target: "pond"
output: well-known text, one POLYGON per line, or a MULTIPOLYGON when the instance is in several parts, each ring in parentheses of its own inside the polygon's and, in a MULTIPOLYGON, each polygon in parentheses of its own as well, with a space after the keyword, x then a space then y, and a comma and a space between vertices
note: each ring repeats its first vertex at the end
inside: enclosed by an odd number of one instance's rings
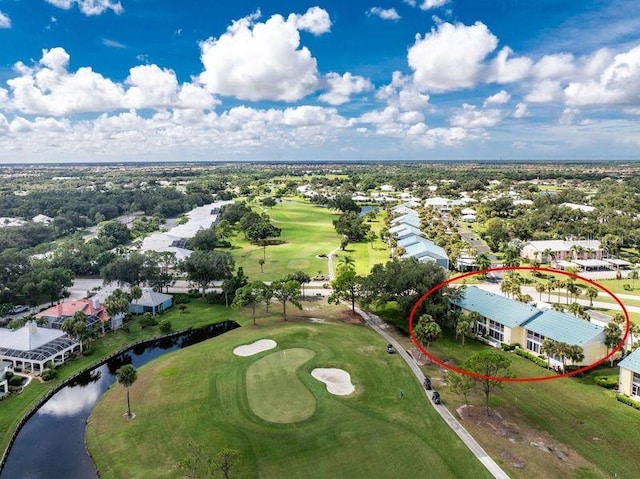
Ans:
POLYGON ((85 479, 98 478, 93 462, 85 447, 85 428, 88 417, 98 399, 116 380, 115 371, 125 364, 132 364, 137 368, 166 353, 195 344, 239 327, 237 323, 230 320, 158 340, 153 340, 134 346, 121 354, 94 368, 80 375, 50 398, 24 425, 20 431, 9 453, 6 464, 0 473, 1 479, 85 479))
POLYGON ((367 205, 362 205, 361 208, 359 215, 362 216, 366 215, 368 212, 378 208, 377 206, 367 205))

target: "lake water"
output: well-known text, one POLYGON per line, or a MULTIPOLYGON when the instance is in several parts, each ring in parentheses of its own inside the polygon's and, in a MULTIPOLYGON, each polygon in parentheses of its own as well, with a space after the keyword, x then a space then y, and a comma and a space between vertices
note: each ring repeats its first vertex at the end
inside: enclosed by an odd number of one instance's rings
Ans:
MULTIPOLYGON (((87 479, 98 478, 93 462, 85 447, 85 428, 88 417, 98 399, 116 380, 115 371, 125 364, 132 364, 137 368, 168 352, 192 345, 239 327, 238 323, 227 321, 171 337, 147 342, 133 347, 104 364, 84 373, 54 395, 28 420, 20 431, 13 445, 4 468, 0 474, 1 479, 87 479)), ((127 403, 123 394, 123 407, 127 403)), ((136 399, 132 397, 133 405, 136 399)))

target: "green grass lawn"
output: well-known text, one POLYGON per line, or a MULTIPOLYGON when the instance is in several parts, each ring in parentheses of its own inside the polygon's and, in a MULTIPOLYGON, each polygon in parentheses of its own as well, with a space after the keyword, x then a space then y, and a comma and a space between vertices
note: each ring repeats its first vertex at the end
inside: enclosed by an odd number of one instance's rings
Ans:
MULTIPOLYGON (((327 258, 317 258, 322 254, 327 254, 339 247, 341 238, 335 231, 332 222, 339 215, 336 211, 316 206, 301 200, 287 198, 272 208, 265 208, 258 210, 267 212, 275 225, 282 230, 280 238, 283 244, 269 245, 264 252, 261 246, 249 244, 240 233, 231 240, 235 248, 230 250, 236 261, 236 266, 242 266, 245 273, 253 279, 268 281, 280 279, 288 274, 301 270, 312 276, 326 276, 328 272, 327 258), (262 273, 259 262, 264 255, 265 262, 262 273)), ((354 257, 358 273, 366 275, 374 264, 388 261, 389 252, 383 242, 376 240, 372 246, 368 243, 350 243, 346 252, 338 252, 354 257)), ((379 219, 371 224, 374 231, 378 232, 384 223, 379 219)), ((382 218, 383 213, 377 215, 382 218)))
POLYGON ((316 401, 313 395, 297 377, 298 368, 315 356, 315 352, 305 348, 291 348, 267 355, 258 360, 253 360, 246 372, 246 390, 249 406, 254 414, 269 422, 278 423, 294 423, 309 418, 316 410, 316 401))
MULTIPOLYGON (((534 383, 506 383, 495 393, 491 403, 500 412, 518 418, 529 427, 548 434, 556 440, 577 452, 588 464, 570 471, 561 471, 568 466, 547 453, 541 454, 530 446, 520 448, 529 466, 522 470, 511 467, 507 461, 499 461, 505 447, 513 447, 509 442, 472 426, 472 431, 477 439, 506 470, 513 477, 601 477, 636 478, 640 469, 640 457, 637 452, 640 441, 640 412, 615 400, 614 392, 595 385, 595 376, 603 376, 615 379, 618 368, 603 368, 591 372, 583 378, 561 378, 556 380, 534 383)), ((462 364, 469 355, 487 347, 475 341, 468 341, 463 349, 453 338, 445 337, 432 345, 430 349, 436 356, 457 365, 462 364)), ((553 374, 531 362, 512 353, 504 353, 512 359, 512 372, 519 377, 537 377, 553 374)), ((464 403, 462 399, 449 390, 445 390, 442 397, 452 410, 464 403)), ((425 369, 433 378, 442 376, 441 368, 430 366, 425 369)), ((473 393, 472 404, 480 405, 484 398, 478 393, 473 393)))
POLYGON ((126 404, 124 390, 116 384, 103 396, 89 419, 87 442, 102 478, 141 477, 184 477, 175 464, 190 453, 189 441, 201 444, 210 455, 225 447, 240 451, 239 477, 308 478, 387 478, 410 477, 467 478, 489 477, 485 470, 429 405, 420 385, 400 357, 385 353, 385 340, 366 327, 345 324, 271 323, 266 325, 244 327, 178 352, 171 353, 140 368, 137 381, 131 388, 132 409, 137 415, 133 422, 122 419, 126 404), (316 406, 312 416, 298 422, 286 424, 266 420, 255 414, 250 403, 262 388, 247 385, 252 368, 269 358, 281 360, 276 355, 302 348, 315 353, 298 362, 294 380, 290 369, 287 375, 297 386, 282 385, 282 401, 268 400, 273 408, 284 408, 298 397, 300 385, 313 396, 316 406), (310 372, 316 367, 336 367, 348 371, 357 390, 349 396, 335 396, 327 392, 325 384, 313 378, 310 372), (278 342, 277 349, 242 358, 233 355, 233 348, 263 338, 272 338, 278 342), (405 390, 404 399, 399 397, 399 389, 405 390))

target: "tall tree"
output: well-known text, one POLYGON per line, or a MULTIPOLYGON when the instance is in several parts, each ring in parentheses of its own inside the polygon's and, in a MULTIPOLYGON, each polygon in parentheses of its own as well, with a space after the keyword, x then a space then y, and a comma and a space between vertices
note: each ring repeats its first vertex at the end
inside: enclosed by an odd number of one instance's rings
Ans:
POLYGON ((337 304, 341 301, 350 301, 352 312, 355 313, 355 304, 356 300, 360 294, 362 282, 363 278, 357 275, 354 267, 339 266, 337 269, 337 273, 335 279, 331 282, 332 292, 327 299, 329 303, 337 304))
POLYGON ((137 372, 135 368, 130 364, 128 364, 123 366, 117 370, 116 375, 118 382, 126 389, 127 403, 127 417, 130 418, 132 417, 130 405, 130 396, 129 389, 134 383, 137 379, 137 372))
POLYGON ((462 319, 457 322, 455 330, 456 336, 461 336, 462 342, 462 348, 465 344, 465 338, 471 336, 473 328, 470 321, 463 317, 462 319))
POLYGON ((303 271, 297 271, 294 273, 289 274, 284 278, 287 280, 294 280, 300 283, 302 290, 302 294, 303 300, 305 297, 305 284, 311 283, 311 278, 308 274, 303 271))
POLYGON ((261 293, 265 285, 263 282, 257 281, 243 286, 236 291, 235 294, 232 305, 238 307, 250 306, 252 309, 253 324, 256 325, 256 305, 263 299, 261 293))
POLYGON ((273 294, 278 301, 282 303, 283 307, 283 320, 287 322, 287 310, 286 308, 288 302, 300 309, 302 309, 302 306, 298 299, 301 293, 300 288, 300 283, 294 280, 280 280, 272 283, 271 286, 273 294))
MULTIPOLYGON (((610 322, 605 328, 605 339, 604 343, 607 348, 607 354, 609 354, 609 351, 614 348, 620 343, 622 336, 622 332, 617 324, 610 322)), ((613 358, 610 358, 610 363, 613 367, 613 358)))
POLYGON ((424 345, 427 350, 428 350, 430 344, 440 338, 442 331, 440 326, 435 321, 431 315, 427 314, 422 314, 419 318, 417 323, 414 328, 415 335, 419 342, 424 345))
POLYGON ((215 281, 220 281, 230 277, 233 273, 234 263, 233 257, 229 253, 217 251, 194 251, 189 257, 180 264, 180 268, 187 274, 189 280, 199 285, 203 298, 206 293, 206 289, 215 281))
POLYGON ((589 298, 590 302, 590 307, 593 307, 593 300, 598 297, 598 289, 592 286, 590 286, 586 288, 585 293, 588 298, 589 298))
POLYGON ((484 350, 469 357, 464 363, 464 369, 486 377, 482 378, 473 378, 485 395, 486 414, 489 415, 489 401, 491 392, 502 385, 502 381, 495 378, 500 377, 511 376, 510 366, 511 360, 500 352, 491 350, 484 350))

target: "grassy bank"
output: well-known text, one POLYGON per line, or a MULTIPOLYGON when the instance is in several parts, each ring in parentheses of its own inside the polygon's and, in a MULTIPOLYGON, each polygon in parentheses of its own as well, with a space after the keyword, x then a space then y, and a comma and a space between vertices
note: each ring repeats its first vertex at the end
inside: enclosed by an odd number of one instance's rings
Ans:
POLYGON ((196 441, 210 453, 229 446, 241 453, 238 477, 447 477, 466 478, 487 477, 484 469, 429 406, 420 386, 399 356, 386 354, 384 340, 367 328, 345 324, 274 323, 255 327, 249 326, 159 359, 140 369, 139 379, 131 389, 132 406, 138 416, 131 422, 123 421, 124 391, 117 385, 103 396, 90 418, 88 429, 88 443, 103 478, 136 477, 183 477, 175 464, 189 454, 188 441, 196 441), (315 398, 316 409, 308 419, 286 424, 265 420, 254 413, 250 402, 259 391, 247 386, 247 370, 258 361, 299 348, 314 352, 305 356, 296 370, 296 388, 284 388, 277 407, 287 409, 287 404, 296 402, 296 391, 301 387, 315 398), (329 395, 324 384, 312 378, 309 372, 316 367, 339 367, 350 373, 357 392, 345 397, 329 395), (233 348, 263 338, 273 338, 279 346, 274 350, 243 358, 233 355, 233 348), (404 398, 399 397, 399 389, 404 389, 404 398))

